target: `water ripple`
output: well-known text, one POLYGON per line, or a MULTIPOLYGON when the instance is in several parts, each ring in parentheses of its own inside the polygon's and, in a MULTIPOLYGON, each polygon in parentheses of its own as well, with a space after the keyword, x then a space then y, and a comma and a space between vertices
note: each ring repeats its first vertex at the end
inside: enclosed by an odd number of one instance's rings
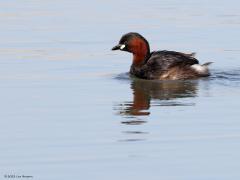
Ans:
POLYGON ((133 117, 144 116, 149 116, 151 113, 150 108, 155 106, 162 107, 167 107, 190 106, 195 106, 194 98, 198 96, 199 86, 200 83, 217 84, 223 86, 232 86, 230 87, 240 86, 240 69, 235 69, 233 70, 227 70, 223 71, 219 70, 212 70, 212 76, 205 78, 201 78, 198 80, 188 80, 168 81, 150 80, 146 80, 130 77, 129 73, 121 73, 114 78, 121 81, 126 81, 130 83, 130 88, 132 91, 132 100, 125 101, 118 103, 114 103, 114 109, 117 113, 125 118, 130 118, 134 120, 129 121, 123 121, 122 124, 133 125, 138 125, 144 123, 145 121, 140 122, 133 117))

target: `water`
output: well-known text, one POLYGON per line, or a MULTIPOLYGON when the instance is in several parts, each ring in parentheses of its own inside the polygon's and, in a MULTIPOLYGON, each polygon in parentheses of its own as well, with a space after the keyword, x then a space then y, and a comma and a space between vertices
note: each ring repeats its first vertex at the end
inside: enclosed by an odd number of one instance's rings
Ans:
POLYGON ((1 1, 0 24, 1 28, 0 35, 0 76, 1 98, 0 131, 0 179, 6 179, 3 175, 34 176, 29 179, 63 179, 110 179, 167 180, 218 179, 231 180, 239 179, 240 143, 239 99, 240 89, 240 43, 240 4, 237 0, 221 1, 178 1, 174 0, 150 1, 84 1, 12 0, 14 1, 1 1), (130 78, 127 72, 131 63, 131 55, 123 52, 113 52, 109 50, 118 42, 121 35, 130 31, 137 31, 149 40, 152 50, 165 49, 186 52, 197 52, 197 57, 201 63, 213 61, 211 67, 212 77, 189 81, 148 81, 130 78))

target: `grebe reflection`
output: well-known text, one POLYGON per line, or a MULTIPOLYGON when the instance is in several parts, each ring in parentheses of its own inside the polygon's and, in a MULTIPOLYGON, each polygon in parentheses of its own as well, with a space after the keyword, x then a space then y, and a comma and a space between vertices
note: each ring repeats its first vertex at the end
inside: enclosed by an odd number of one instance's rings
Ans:
POLYGON ((198 85, 198 80, 184 81, 153 81, 138 79, 132 79, 131 83, 131 87, 133 95, 133 100, 124 102, 117 105, 117 110, 119 114, 125 117, 146 116, 150 114, 149 110, 151 106, 190 106, 195 104, 179 101, 180 98, 185 98, 194 97, 197 95, 198 85))

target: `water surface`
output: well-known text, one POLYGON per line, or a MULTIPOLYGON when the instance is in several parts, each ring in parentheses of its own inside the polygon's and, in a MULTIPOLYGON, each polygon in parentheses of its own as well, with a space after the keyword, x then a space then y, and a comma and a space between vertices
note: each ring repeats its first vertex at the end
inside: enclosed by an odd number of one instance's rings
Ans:
POLYGON ((240 89, 240 43, 240 4, 237 0, 223 1, 178 1, 174 0, 162 1, 99 1, 68 1, 26 0, 14 1, 0 1, 1 8, 0 17, 1 26, 0 59, 0 105, 1 109, 0 120, 0 179, 4 179, 4 174, 29 175, 36 179, 63 179, 110 179, 167 180, 218 179, 231 180, 239 179, 240 143, 239 99, 240 89), (197 58, 203 63, 210 61, 215 62, 211 65, 212 77, 197 80, 179 81, 147 81, 129 77, 128 72, 131 62, 131 54, 116 52, 109 51, 118 41, 122 34, 135 30, 150 40, 151 50, 164 49, 197 53, 197 58))

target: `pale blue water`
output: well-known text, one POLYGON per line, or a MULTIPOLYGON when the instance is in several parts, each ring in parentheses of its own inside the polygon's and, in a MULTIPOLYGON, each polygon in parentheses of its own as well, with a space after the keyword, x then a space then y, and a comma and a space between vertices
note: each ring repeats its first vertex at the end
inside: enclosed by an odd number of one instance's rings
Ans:
POLYGON ((5 179, 4 175, 19 175, 34 176, 30 179, 50 180, 81 179, 120 180, 124 179, 153 180, 213 180, 233 180, 240 179, 239 167, 240 152, 240 98, 240 45, 240 4, 237 0, 221 1, 187 1, 165 0, 135 1, 80 1, 14 0, 12 1, 0 1, 0 56, 0 109, 0 179, 5 179), (191 81, 170 81, 165 82, 147 81, 129 78, 127 72, 131 63, 131 54, 110 51, 123 34, 134 30, 140 33, 149 40, 152 50, 163 49, 197 53, 197 57, 202 63, 212 61, 212 77, 191 81))

